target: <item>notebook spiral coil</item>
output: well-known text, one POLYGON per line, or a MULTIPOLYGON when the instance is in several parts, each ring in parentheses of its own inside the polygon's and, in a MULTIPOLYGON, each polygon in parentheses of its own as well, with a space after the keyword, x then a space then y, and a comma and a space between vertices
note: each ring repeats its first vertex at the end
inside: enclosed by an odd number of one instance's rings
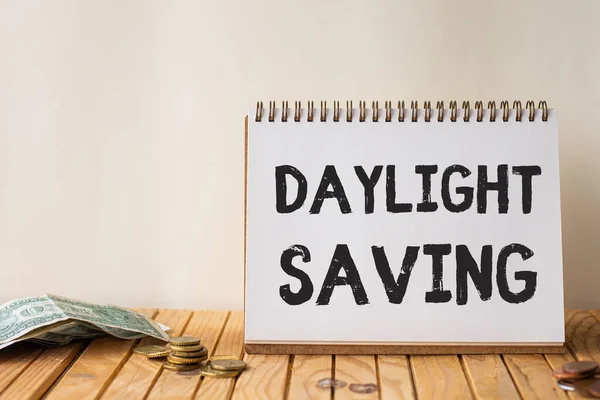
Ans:
MULTIPOLYGON (((421 110, 417 101, 411 101, 409 110, 405 109, 405 102, 400 100, 394 108, 391 101, 385 101, 383 111, 380 116, 379 101, 373 101, 369 113, 373 122, 385 121, 392 122, 392 108, 397 109, 397 122, 403 122, 409 118, 411 122, 417 122, 421 116, 425 122, 431 122, 432 112, 432 106, 430 101, 425 101, 421 110)), ((462 118, 464 122, 470 122, 472 114, 476 122, 483 122, 485 106, 482 101, 475 101, 473 111, 469 101, 463 101, 461 106, 462 112, 462 118)), ((499 105, 500 111, 496 109, 496 101, 489 101, 487 107, 489 114, 484 118, 490 122, 496 122, 497 113, 503 122, 509 121, 511 107, 509 101, 501 101, 499 105)), ((445 112, 449 110, 449 118, 451 122, 456 122, 458 117, 458 103, 454 101, 449 101, 449 108, 445 110, 443 101, 438 101, 436 105, 437 117, 434 121, 443 122, 447 117, 445 112)), ((319 121, 326 122, 331 116, 334 123, 340 121, 340 101, 334 101, 332 115, 328 112, 327 101, 321 101, 319 111, 319 121)), ((535 121, 536 116, 536 109, 534 101, 526 101, 525 106, 526 119, 531 122, 535 121)), ((523 109, 521 101, 514 101, 512 105, 514 120, 518 122, 523 122, 523 109)), ((367 118, 367 106, 365 101, 359 101, 358 116, 358 122, 365 122, 367 118)), ((293 122, 301 122, 303 118, 301 101, 295 101, 293 122)), ((282 101, 281 108, 281 122, 288 122, 290 108, 288 101, 282 101)), ((308 101, 308 107, 305 116, 307 122, 315 122, 315 110, 313 101, 308 101)), ((346 101, 346 122, 354 122, 355 118, 352 101, 346 101)), ((548 120, 548 109, 546 101, 540 101, 538 105, 537 110, 541 110, 541 120, 545 122, 548 120)), ((276 101, 270 101, 267 117, 269 122, 274 122, 276 118, 276 101)), ((262 122, 264 111, 263 101, 258 101, 256 107, 255 122, 262 122)))

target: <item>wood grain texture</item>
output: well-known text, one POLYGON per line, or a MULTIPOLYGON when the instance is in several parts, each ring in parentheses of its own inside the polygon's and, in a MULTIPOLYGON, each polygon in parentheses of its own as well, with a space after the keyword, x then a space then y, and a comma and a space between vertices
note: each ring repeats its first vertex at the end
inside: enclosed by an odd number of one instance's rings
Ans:
POLYGON ((531 355, 507 355, 503 356, 507 367, 519 392, 524 399, 538 399, 542 400, 559 399, 566 399, 568 398, 564 391, 556 386, 556 382, 551 373, 551 369, 543 356, 536 354, 531 355))
POLYGON ((456 399, 460 400, 473 398, 467 381, 464 372, 457 356, 443 355, 428 355, 424 356, 410 356, 411 363, 418 400, 456 399))
MULTIPOLYGON (((243 356, 243 349, 244 315, 242 311, 236 311, 231 313, 216 347, 213 352, 213 355, 233 355, 240 358, 243 356)), ((236 379, 236 378, 219 379, 209 378, 202 378, 200 385, 195 396, 196 399, 205 399, 209 400, 230 399, 236 379)))
POLYGON ((349 384, 345 388, 336 390, 334 394, 334 398, 353 399, 378 399, 379 393, 377 392, 366 394, 355 393, 349 390, 349 385, 354 383, 365 384, 378 384, 377 374, 377 370, 374 356, 359 355, 353 356, 345 355, 335 356, 335 378, 344 381, 349 384))
POLYGON ((578 360, 593 360, 600 361, 600 325, 595 317, 589 312, 581 310, 571 310, 566 312, 566 337, 568 346, 578 360))
MULTIPOLYGON (((148 399, 159 399, 163 400, 172 399, 192 399, 200 382, 201 377, 197 371, 185 374, 179 373, 175 371, 163 370, 149 394, 148 399)), ((222 332, 229 313, 228 311, 195 311, 188 325, 184 331, 183 335, 195 336, 200 338, 203 345, 206 346, 211 354, 222 332)))
POLYGON ((379 355, 376 360, 378 366, 379 378, 380 396, 381 400, 394 399, 406 400, 415 399, 415 392, 412 381, 412 374, 410 368, 408 356, 379 355))
MULTIPOLYGON (((160 373, 162 369, 163 360, 155 360, 134 354, 126 362, 110 383, 102 397, 104 399, 141 399, 145 397, 160 373)), ((168 326, 172 329, 169 333, 172 336, 179 336, 187 324, 192 315, 192 311, 182 310, 160 310, 154 319, 168 326)), ((153 338, 145 338, 140 341, 140 345, 153 344, 163 344, 163 342, 153 338)))
MULTIPOLYGON (((113 378, 130 356, 133 348, 140 340, 125 340, 109 336, 93 340, 49 394, 46 399, 51 400, 76 398, 81 400, 94 399, 100 396, 108 386, 113 378)), ((156 309, 136 310, 152 317, 156 314, 156 309)))
POLYGON ((462 360, 466 376, 471 386, 475 398, 479 400, 496 399, 519 399, 520 397, 511 377, 502 359, 499 355, 463 355, 462 360))
POLYGON ((40 398, 71 363, 75 357, 77 357, 85 347, 87 342, 80 341, 61 347, 45 349, 0 396, 0 399, 14 399, 16 400, 40 398))
POLYGON ((43 348, 39 345, 28 343, 19 343, 0 351, 0 396, 7 388, 43 351, 43 348))
POLYGON ((236 400, 273 399, 284 399, 286 391, 286 382, 290 355, 246 355, 245 360, 248 365, 247 369, 239 376, 233 391, 232 398, 236 400))
POLYGON ((331 389, 327 388, 321 388, 317 386, 318 381, 325 378, 332 378, 332 356, 299 355, 294 357, 289 386, 289 399, 318 399, 322 400, 331 398, 331 389))
MULTIPOLYGON (((562 367, 565 363, 575 361, 575 358, 568 351, 564 354, 549 354, 544 356, 549 365, 552 370, 562 367)), ((590 398, 576 392, 568 392, 564 391, 570 399, 576 400, 590 398)))
POLYGON ((596 319, 596 320, 600 322, 600 309, 593 309, 589 311, 596 319))
MULTIPOLYGON (((93 398, 114 399, 176 398, 189 399, 292 399, 299 398, 326 399, 331 397, 331 391, 318 389, 315 383, 320 379, 331 375, 332 357, 320 355, 244 355, 250 367, 237 379, 206 379, 194 374, 174 375, 162 369, 162 360, 149 360, 139 355, 130 355, 132 343, 107 337, 89 342, 79 342, 60 348, 42 348, 35 345, 22 344, 0 351, 0 399, 36 399, 44 396, 50 399, 93 398)), ((573 353, 536 355, 507 354, 500 357, 495 355, 433 356, 395 356, 391 355, 367 356, 335 355, 335 376, 347 382, 378 383, 380 389, 376 394, 362 395, 350 392, 347 386, 334 392, 335 400, 350 398, 369 399, 469 399, 513 398, 536 399, 582 399, 586 397, 574 392, 565 392, 556 387, 551 371, 574 359, 600 359, 600 311, 567 311, 566 338, 573 353)), ((243 341, 243 312, 233 312, 226 319, 227 312, 160 310, 155 319, 173 328, 171 335, 192 334, 200 337, 214 355, 242 355, 243 341)), ((162 343, 154 339, 143 339, 141 343, 162 343)))

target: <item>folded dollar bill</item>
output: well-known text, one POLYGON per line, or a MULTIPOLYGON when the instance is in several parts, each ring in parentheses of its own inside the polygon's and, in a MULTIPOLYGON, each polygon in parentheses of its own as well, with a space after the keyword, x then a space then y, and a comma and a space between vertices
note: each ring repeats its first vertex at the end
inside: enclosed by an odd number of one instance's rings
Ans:
POLYGON ((139 313, 121 307, 109 305, 100 305, 48 294, 43 296, 27 298, 11 301, 0 306, 0 349, 21 341, 31 341, 50 346, 58 346, 66 344, 76 339, 88 339, 107 334, 124 339, 136 339, 150 336, 167 342, 169 337, 166 332, 169 328, 158 324, 149 318, 139 313))

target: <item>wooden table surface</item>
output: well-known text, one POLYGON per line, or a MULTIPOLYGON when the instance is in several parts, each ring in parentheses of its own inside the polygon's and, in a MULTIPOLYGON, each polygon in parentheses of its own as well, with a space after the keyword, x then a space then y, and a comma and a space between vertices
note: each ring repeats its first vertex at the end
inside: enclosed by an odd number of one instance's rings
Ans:
MULTIPOLYGON (((569 352, 565 354, 404 356, 337 356, 243 355, 243 312, 147 309, 139 310, 172 328, 171 335, 197 335, 214 355, 234 355, 244 357, 249 367, 236 379, 203 378, 199 375, 183 375, 161 368, 162 362, 132 354, 132 350, 140 341, 128 341, 105 337, 88 342, 79 342, 57 348, 44 348, 30 344, 16 345, 0 351, 0 399, 190 399, 386 399, 545 399, 573 399, 582 397, 557 389, 551 370, 573 359, 600 361, 600 311, 569 310, 566 314, 566 330, 569 352), (332 393, 329 389, 321 389, 316 386, 317 380, 333 376, 348 383, 377 383, 380 390, 372 394, 355 394, 347 386, 332 393)), ((155 343, 155 339, 142 339, 142 344, 155 343)))

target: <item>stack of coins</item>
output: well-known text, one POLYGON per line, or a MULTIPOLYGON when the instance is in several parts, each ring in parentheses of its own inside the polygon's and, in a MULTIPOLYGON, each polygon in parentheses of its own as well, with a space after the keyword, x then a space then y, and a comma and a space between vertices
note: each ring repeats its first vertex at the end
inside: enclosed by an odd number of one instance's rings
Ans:
POLYGON ((237 377, 246 367, 246 363, 242 360, 237 359, 229 356, 219 357, 217 356, 210 360, 208 364, 201 367, 200 374, 206 377, 221 378, 230 378, 237 377))
POLYGON ((594 397, 600 397, 600 381, 596 378, 600 378, 600 369, 598 363, 594 361, 576 361, 564 364, 561 368, 558 368, 553 371, 553 375, 557 380, 557 386, 568 391, 578 391, 594 397))
POLYGON ((202 345, 199 338, 187 336, 180 337, 172 337, 169 342, 169 347, 170 353, 167 358, 167 360, 164 364, 164 368, 168 370, 181 371, 189 371, 199 368, 201 363, 207 360, 208 356, 208 349, 202 345))

